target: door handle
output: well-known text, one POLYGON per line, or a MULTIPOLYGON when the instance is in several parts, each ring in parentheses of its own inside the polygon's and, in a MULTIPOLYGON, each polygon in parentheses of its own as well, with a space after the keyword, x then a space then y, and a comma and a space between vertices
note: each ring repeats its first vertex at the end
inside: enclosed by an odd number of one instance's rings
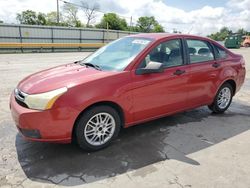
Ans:
POLYGON ((220 64, 216 62, 217 63, 213 63, 212 65, 215 69, 216 68, 220 67, 220 64))
POLYGON ((180 75, 186 72, 187 71, 183 70, 178 69, 172 74, 176 75, 180 75))

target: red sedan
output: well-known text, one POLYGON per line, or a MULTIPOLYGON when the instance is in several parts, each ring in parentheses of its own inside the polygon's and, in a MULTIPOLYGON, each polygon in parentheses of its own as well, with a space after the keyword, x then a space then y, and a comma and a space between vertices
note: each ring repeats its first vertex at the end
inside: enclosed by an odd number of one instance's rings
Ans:
POLYGON ((121 127, 127 127, 161 117, 205 105, 215 113, 223 113, 230 105, 233 97, 243 84, 245 76, 245 63, 242 56, 233 53, 214 41, 206 38, 196 36, 175 34, 139 34, 119 39, 101 48, 83 60, 49 69, 30 75, 21 81, 11 96, 10 105, 13 118, 21 134, 29 140, 38 141, 69 143, 74 138, 82 149, 97 150, 107 146, 118 134, 121 127))

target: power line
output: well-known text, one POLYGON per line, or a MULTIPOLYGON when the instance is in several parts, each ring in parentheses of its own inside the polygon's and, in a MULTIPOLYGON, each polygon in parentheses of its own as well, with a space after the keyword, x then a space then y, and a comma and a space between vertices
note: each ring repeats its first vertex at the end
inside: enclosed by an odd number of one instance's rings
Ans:
MULTIPOLYGON (((88 9, 90 8, 86 6, 84 6, 84 4, 81 5, 67 1, 63 0, 59 0, 62 2, 66 4, 70 4, 76 7, 78 7, 88 9)), ((133 24, 133 20, 132 16, 128 17, 129 16, 124 16, 116 13, 116 15, 118 15, 120 17, 127 19, 129 19, 129 24, 131 28, 132 26, 134 23, 133 24)), ((108 13, 106 12, 99 10, 94 10, 97 12, 104 14, 108 13)))
MULTIPOLYGON (((89 9, 89 7, 82 5, 81 5, 74 3, 63 0, 59 0, 62 2, 66 4, 70 4, 74 6, 83 8, 88 9, 89 9)), ((119 17, 128 18, 126 19, 131 19, 131 17, 121 15, 116 13, 119 17)), ((97 12, 104 14, 108 13, 100 10, 99 10, 94 10, 97 12)))

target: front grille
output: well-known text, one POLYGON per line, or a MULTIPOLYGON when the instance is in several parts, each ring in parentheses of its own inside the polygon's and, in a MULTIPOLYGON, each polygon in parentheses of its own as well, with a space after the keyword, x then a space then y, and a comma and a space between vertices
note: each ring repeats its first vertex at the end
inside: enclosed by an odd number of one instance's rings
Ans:
POLYGON ((16 88, 14 92, 15 96, 15 99, 18 104, 23 107, 28 108, 28 106, 24 103, 25 97, 28 95, 24 93, 23 92, 16 88))

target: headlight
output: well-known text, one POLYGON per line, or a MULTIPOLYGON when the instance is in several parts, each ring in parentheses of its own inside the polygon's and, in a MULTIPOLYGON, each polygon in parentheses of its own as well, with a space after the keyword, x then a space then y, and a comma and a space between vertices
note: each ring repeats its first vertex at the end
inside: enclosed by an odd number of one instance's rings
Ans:
POLYGON ((62 88, 51 91, 44 93, 26 95, 23 102, 30 108, 33 109, 41 110, 45 110, 50 109, 58 98, 67 91, 67 88, 65 87, 63 88, 62 88))

